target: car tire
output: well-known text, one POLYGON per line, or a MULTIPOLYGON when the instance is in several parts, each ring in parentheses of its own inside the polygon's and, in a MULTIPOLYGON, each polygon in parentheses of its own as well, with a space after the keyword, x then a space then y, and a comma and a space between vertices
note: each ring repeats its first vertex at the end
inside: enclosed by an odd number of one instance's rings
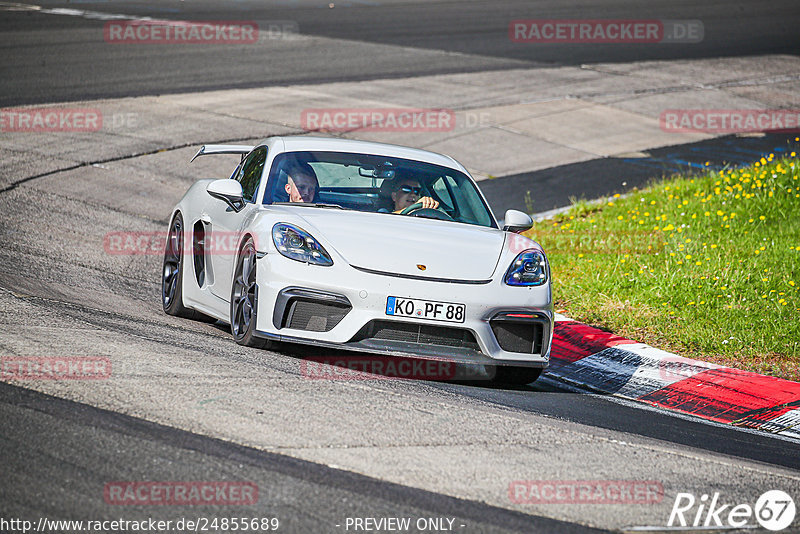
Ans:
POLYGON ((256 278, 256 250, 252 238, 247 236, 240 249, 235 268, 230 301, 230 316, 231 332, 236 342, 241 345, 257 348, 274 348, 274 342, 255 336, 256 328, 258 288, 256 278))
POLYGON ((162 264, 162 282, 161 287, 162 305, 164 312, 169 315, 212 323, 217 322, 215 319, 195 310, 185 307, 182 300, 183 280, 183 264, 185 256, 184 249, 184 224, 182 216, 178 211, 172 220, 165 248, 164 258, 162 264))
POLYGON ((512 385, 527 385, 537 380, 544 370, 540 368, 519 367, 511 366, 494 366, 494 376, 492 379, 493 383, 512 385))

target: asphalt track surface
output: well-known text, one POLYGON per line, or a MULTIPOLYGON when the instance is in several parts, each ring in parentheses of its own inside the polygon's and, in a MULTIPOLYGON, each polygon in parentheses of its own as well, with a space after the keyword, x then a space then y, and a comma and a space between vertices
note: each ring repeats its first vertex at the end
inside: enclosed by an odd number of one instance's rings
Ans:
MULTIPOLYGON (((0 11, 0 102, 2 106, 280 84, 404 77, 442 72, 501 71, 512 68, 655 59, 798 52, 797 2, 772 2, 768 10, 756 2, 682 3, 660 1, 641 6, 628 2, 569 4, 554 2, 340 2, 331 10, 325 2, 162 2, 156 5, 132 2, 84 2, 38 2, 42 5, 189 20, 297 21, 303 35, 325 38, 325 49, 315 40, 264 43, 264 49, 167 47, 161 49, 109 46, 96 38, 104 23, 78 16, 59 16, 24 11, 0 11), (508 21, 517 18, 615 18, 703 19, 707 39, 698 46, 667 45, 642 48, 610 46, 534 48, 514 46, 507 38, 508 21)), ((588 527, 414 488, 235 443, 201 430, 193 432, 91 405, 0 383, 0 447, 3 456, 0 512, 3 516, 97 518, 110 514, 98 496, 108 480, 214 480, 246 477, 262 487, 262 501, 255 513, 280 516, 288 532, 320 531, 349 517, 379 516, 453 517, 467 525, 465 532, 588 532, 588 527)), ((3 222, 0 237, 0 282, 7 324, 21 332, 19 341, 6 339, 0 347, 10 354, 25 354, 25 337, 34 346, 42 341, 27 329, 57 322, 76 331, 51 342, 62 351, 77 353, 83 348, 80 330, 88 327, 149 342, 142 355, 168 354, 185 346, 223 358, 248 361, 282 373, 296 363, 297 356, 237 349, 222 327, 193 323, 182 325, 158 313, 156 259, 111 267, 91 255, 72 258, 59 268, 64 252, 51 244, 36 250, 20 245, 24 232, 80 232, 80 224, 110 222, 92 219, 95 209, 116 205, 114 201, 80 203, 80 195, 52 196, 52 187, 31 182, 0 194, 3 222), (42 195, 65 206, 53 216, 29 212, 42 195), (81 298, 88 274, 96 285, 81 298)), ((433 382, 393 382, 403 394, 448 396, 457 408, 480 404, 587 429, 587 434, 621 436, 696 456, 713 455, 735 464, 738 460, 753 462, 768 472, 775 469, 800 470, 800 448, 796 442, 675 416, 602 396, 570 392, 545 379, 534 387, 505 388, 433 382)), ((125 215, 167 226, 135 203, 125 207, 125 215)), ((758 153, 786 140, 770 136, 748 148, 758 153)), ((488 196, 502 197, 505 178, 486 185, 488 196)), ((558 169, 515 178, 547 181, 549 172, 572 172, 576 169, 558 169)), ((198 512, 194 510, 174 509, 156 514, 162 519, 198 512)), ((127 518, 157 515, 150 510, 126 510, 127 518)), ((563 205, 565 192, 545 207, 563 205)), ((217 509, 205 509, 206 515, 227 514, 217 509)), ((709 142, 712 151, 725 141, 709 142)), ((642 171, 643 182, 654 174, 642 171)))
MULTIPOLYGON (((0 413, 4 421, 15 421, 13 427, 5 427, 2 433, 4 481, 0 494, 0 513, 6 517, 21 510, 47 518, 69 517, 78 521, 104 517, 102 500, 90 497, 102 495, 106 482, 126 477, 145 480, 157 477, 161 480, 224 480, 237 477, 256 484, 259 489, 257 506, 247 508, 248 517, 278 518, 281 532, 314 532, 325 526, 344 525, 347 517, 445 517, 452 518, 456 529, 494 533, 513 532, 601 532, 598 530, 384 482, 360 475, 183 431, 131 417, 0 383, 0 413), (123 465, 113 460, 112 451, 122 449, 128 451, 123 465), (53 451, 58 451, 58 461, 53 461, 53 451)), ((127 520, 145 520, 156 515, 160 521, 183 518, 226 516, 223 505, 201 507, 173 506, 168 511, 155 514, 143 507, 124 514, 127 520)))
POLYGON ((577 3, 554 0, 438 1, 424 2, 405 0, 335 2, 332 10, 326 0, 285 0, 281 1, 233 0, 222 2, 210 0, 147 2, 105 2, 92 0, 65 2, 45 0, 27 3, 43 6, 177 20, 255 21, 262 29, 277 21, 295 23, 304 39, 263 39, 256 45, 179 46, 120 46, 103 42, 103 21, 77 16, 54 15, 25 10, 0 10, 0 106, 273 85, 403 77, 456 72, 496 71, 501 78, 504 69, 668 59, 740 56, 800 52, 800 34, 796 31, 800 9, 794 0, 775 0, 766 5, 745 0, 705 2, 658 0, 643 2, 616 0, 577 3), (509 38, 509 21, 520 19, 701 20, 705 33, 702 43, 643 44, 539 45, 513 43, 509 38))

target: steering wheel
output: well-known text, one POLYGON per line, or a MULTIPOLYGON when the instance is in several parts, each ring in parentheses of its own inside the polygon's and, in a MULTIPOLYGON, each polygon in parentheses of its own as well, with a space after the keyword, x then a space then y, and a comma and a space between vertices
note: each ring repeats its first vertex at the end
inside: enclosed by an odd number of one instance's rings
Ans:
POLYGON ((440 208, 423 208, 421 202, 418 202, 404 209, 399 213, 405 215, 410 214, 416 217, 421 217, 452 221, 455 220, 448 214, 440 208))

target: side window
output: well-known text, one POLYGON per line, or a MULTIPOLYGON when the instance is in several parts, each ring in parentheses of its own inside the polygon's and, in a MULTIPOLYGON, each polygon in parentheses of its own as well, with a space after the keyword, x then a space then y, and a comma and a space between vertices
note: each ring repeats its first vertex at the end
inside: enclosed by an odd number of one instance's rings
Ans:
POLYGON ((263 171, 267 153, 266 147, 259 147, 252 152, 244 161, 235 177, 235 179, 241 183, 243 191, 243 198, 248 202, 253 202, 258 188, 263 171))

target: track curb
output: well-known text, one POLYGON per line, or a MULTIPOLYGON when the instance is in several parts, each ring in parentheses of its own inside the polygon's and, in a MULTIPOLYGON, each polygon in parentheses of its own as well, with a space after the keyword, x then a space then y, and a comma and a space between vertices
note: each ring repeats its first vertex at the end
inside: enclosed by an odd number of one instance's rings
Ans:
POLYGON ((730 425, 749 428, 800 439, 800 383, 686 358, 562 317, 556 317, 548 376, 579 388, 612 395, 730 425))

